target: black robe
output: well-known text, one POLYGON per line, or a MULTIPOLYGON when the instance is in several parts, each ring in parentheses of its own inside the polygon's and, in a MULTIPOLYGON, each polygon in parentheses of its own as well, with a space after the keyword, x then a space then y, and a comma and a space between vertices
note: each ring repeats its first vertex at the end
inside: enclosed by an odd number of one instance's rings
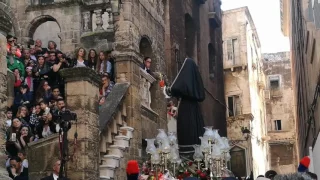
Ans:
POLYGON ((204 130, 204 121, 201 113, 201 109, 199 103, 205 99, 205 94, 203 82, 199 71, 198 67, 192 59, 188 58, 184 62, 178 74, 170 88, 171 94, 174 97, 181 98, 181 100, 178 111, 177 125, 177 129, 178 143, 180 147, 180 152, 193 151, 192 145, 201 143, 199 137, 203 136, 204 130), (190 147, 184 147, 186 146, 192 146, 190 147))

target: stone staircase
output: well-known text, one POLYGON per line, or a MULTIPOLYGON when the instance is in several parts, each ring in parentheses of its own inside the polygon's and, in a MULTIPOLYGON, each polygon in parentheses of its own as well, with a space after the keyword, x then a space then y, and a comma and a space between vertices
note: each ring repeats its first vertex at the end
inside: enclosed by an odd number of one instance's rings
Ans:
POLYGON ((115 174, 115 170, 120 166, 120 160, 123 158, 124 150, 130 146, 130 140, 133 136, 134 128, 127 126, 126 118, 127 116, 126 105, 124 102, 125 95, 130 84, 124 83, 120 84, 116 84, 106 100, 106 102, 101 108, 99 113, 100 129, 100 167, 100 180, 109 180, 114 179, 115 174))

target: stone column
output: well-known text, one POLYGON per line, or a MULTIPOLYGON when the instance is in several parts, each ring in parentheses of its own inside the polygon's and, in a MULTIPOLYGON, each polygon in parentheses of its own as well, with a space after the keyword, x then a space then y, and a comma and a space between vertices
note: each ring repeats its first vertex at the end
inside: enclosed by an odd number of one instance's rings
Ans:
POLYGON ((65 78, 66 85, 65 89, 67 108, 76 113, 78 118, 77 127, 74 121, 71 128, 68 133, 69 144, 69 153, 73 158, 68 163, 67 167, 68 177, 73 180, 99 180, 99 137, 98 104, 99 86, 101 82, 100 78, 92 69, 86 68, 73 68, 71 69, 65 69, 61 71, 61 75, 65 78), (77 129, 78 137, 75 156, 72 156, 74 150, 74 134, 77 129))

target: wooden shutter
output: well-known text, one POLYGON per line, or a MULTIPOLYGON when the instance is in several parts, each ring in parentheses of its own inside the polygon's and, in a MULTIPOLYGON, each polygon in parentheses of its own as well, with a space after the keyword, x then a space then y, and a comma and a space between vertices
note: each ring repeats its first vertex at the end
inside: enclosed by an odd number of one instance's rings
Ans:
POLYGON ((239 42, 237 38, 233 39, 232 40, 233 56, 234 56, 233 58, 234 64, 240 64, 240 51, 239 42))
POLYGON ((227 50, 228 60, 233 60, 233 50, 232 43, 232 39, 228 40, 227 41, 227 50))
POLYGON ((241 104, 240 97, 238 96, 234 96, 234 102, 235 110, 234 108, 235 116, 237 115, 240 115, 241 113, 241 104))

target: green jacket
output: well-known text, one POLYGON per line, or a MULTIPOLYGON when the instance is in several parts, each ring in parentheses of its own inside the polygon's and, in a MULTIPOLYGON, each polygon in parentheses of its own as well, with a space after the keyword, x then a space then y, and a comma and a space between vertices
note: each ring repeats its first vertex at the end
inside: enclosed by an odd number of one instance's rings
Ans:
POLYGON ((7 56, 7 66, 12 72, 14 69, 18 69, 22 78, 23 77, 25 76, 25 69, 24 65, 18 58, 14 56, 13 59, 14 57, 14 62, 12 65, 10 62, 10 56, 7 56))

